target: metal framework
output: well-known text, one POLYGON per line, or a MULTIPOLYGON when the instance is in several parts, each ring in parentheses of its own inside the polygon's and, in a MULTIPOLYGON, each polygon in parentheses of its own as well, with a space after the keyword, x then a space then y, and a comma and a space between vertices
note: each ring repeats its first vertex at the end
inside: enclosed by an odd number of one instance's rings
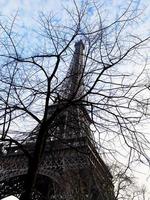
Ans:
MULTIPOLYGON (((90 126, 91 121, 86 109, 82 102, 77 105, 71 105, 58 115, 54 123, 54 125, 49 128, 49 137, 47 141, 44 153, 40 163, 35 191, 33 195, 33 199, 42 200, 114 200, 114 194, 113 190, 112 177, 107 166, 105 164, 99 155, 91 135, 90 126)), ((24 182, 28 167, 28 161, 25 155, 15 146, 9 149, 6 155, 1 154, 0 159, 0 199, 10 195, 20 197, 24 190, 24 182)), ((84 46, 81 40, 75 44, 75 51, 70 66, 64 86, 65 90, 61 92, 61 97, 68 100, 72 98, 80 98, 84 92, 83 75, 83 52, 84 46)), ((62 106, 61 102, 55 102, 57 103, 49 107, 49 116, 53 113, 57 106, 62 106)), ((25 145, 31 154, 34 148, 34 142, 30 142, 25 145)))

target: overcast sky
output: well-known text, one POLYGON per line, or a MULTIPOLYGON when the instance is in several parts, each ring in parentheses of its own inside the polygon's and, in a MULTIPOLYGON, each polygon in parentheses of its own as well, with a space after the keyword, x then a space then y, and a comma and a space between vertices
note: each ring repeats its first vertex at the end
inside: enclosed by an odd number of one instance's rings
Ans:
MULTIPOLYGON (((64 14, 62 9, 62 5, 68 8, 72 8, 72 1, 70 0, 0 0, 0 20, 5 16, 9 17, 14 16, 17 11, 18 13, 18 19, 20 24, 24 27, 24 31, 26 31, 26 37, 30 37, 29 36, 28 34, 29 30, 35 29, 34 25, 38 15, 42 11, 48 14, 51 10, 59 16, 63 16, 64 14)), ((149 28, 146 27, 150 27, 150 21, 149 17, 150 9, 150 5, 149 7, 150 0, 139 0, 137 6, 137 8, 140 4, 142 8, 146 7, 144 20, 142 26, 141 25, 140 30, 144 35, 145 30, 149 28)), ((125 3, 128 1, 126 0, 104 0, 105 4, 107 4, 107 8, 111 10, 113 16, 114 15, 116 14, 118 9, 125 3)), ((141 175, 141 182, 144 182, 143 183, 147 181, 145 176, 141 175)), ((9 200, 13 200, 16 198, 10 197, 9 200)), ((147 172, 145 173, 149 173, 147 169, 146 168, 147 172)), ((79 3, 82 0, 78 0, 79 3)))

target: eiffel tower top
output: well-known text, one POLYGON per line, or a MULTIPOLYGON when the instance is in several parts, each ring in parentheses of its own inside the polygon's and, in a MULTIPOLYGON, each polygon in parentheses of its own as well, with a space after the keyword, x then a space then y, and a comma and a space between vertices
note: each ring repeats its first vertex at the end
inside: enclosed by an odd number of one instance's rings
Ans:
POLYGON ((83 82, 84 76, 84 66, 85 68, 83 61, 84 56, 83 52, 84 48, 85 48, 83 43, 81 39, 80 41, 76 42, 75 45, 75 49, 70 65, 69 70, 68 70, 66 78, 65 78, 61 93, 60 95, 62 99, 67 100, 73 99, 77 99, 81 98, 84 93, 85 90, 84 85, 84 80, 83 82))
POLYGON ((79 40, 79 41, 75 43, 75 47, 81 49, 79 48, 83 48, 84 50, 85 47, 82 40, 79 40))
MULTIPOLYGON (((55 103, 50 105, 48 109, 48 117, 47 115, 48 119, 56 109, 57 107, 61 107, 65 102, 72 100, 85 100, 81 97, 83 96, 85 92, 84 79, 84 69, 85 67, 83 61, 84 56, 83 52, 85 47, 82 41, 82 40, 79 41, 75 43, 75 48, 71 62, 65 79, 60 92, 59 94, 60 98, 56 99, 55 103)), ((72 129, 82 129, 81 124, 84 124, 89 130, 89 124, 91 123, 91 119, 87 111, 85 105, 84 107, 82 103, 79 103, 77 107, 77 105, 73 107, 70 104, 67 109, 63 110, 59 115, 55 121, 58 127, 56 132, 58 132, 60 138, 60 134, 61 134, 63 138, 65 133, 62 132, 68 128, 69 130, 65 132, 70 132, 71 120, 74 125, 71 128, 72 129), (63 129, 63 131, 57 131, 60 130, 63 129), (69 115, 69 117, 66 116, 69 115), (62 126, 61 128, 59 127, 62 126)), ((28 141, 33 141, 41 125, 37 125, 30 135, 28 141)), ((73 137, 74 137, 74 132, 72 135, 70 133, 70 137, 73 137)), ((88 130, 87 132, 90 134, 88 130)))

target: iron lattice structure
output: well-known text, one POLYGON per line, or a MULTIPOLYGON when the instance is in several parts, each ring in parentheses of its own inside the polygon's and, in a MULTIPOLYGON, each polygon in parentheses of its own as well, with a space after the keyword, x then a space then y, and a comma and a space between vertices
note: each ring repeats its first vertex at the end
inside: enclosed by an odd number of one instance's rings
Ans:
MULTIPOLYGON (((37 180, 34 193, 33 194, 33 199, 42 200, 114 200, 114 194, 113 190, 112 177, 107 166, 105 164, 98 153, 96 149, 90 129, 91 120, 84 105, 79 100, 78 104, 74 104, 67 107, 57 116, 53 124, 49 128, 49 137, 48 137, 44 153, 39 166, 37 180)), ((24 182, 28 168, 28 160, 21 150, 16 147, 18 146, 14 146, 9 148, 6 155, 1 154, 0 161, 0 199, 10 195, 13 195, 19 197, 24 191, 24 182)), ((60 94, 63 99, 68 100, 72 98, 76 99, 81 97, 84 92, 83 73, 83 52, 84 46, 81 40, 75 44, 75 50, 65 82, 63 87, 65 88, 60 94)), ((63 102, 57 102, 49 107, 49 116, 51 116, 58 106, 64 106, 63 102)), ((34 150, 34 142, 31 141, 25 144, 26 149, 32 154, 34 150)), ((38 125, 36 129, 38 132, 38 125)))

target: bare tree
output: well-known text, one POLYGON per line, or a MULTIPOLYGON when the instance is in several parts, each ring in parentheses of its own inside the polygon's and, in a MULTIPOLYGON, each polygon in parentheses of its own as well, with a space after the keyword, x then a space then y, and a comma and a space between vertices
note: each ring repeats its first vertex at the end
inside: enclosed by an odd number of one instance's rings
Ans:
MULTIPOLYGON (((106 20, 101 12, 102 8, 99 4, 88 2, 79 5, 73 0, 74 6, 73 10, 66 10, 68 21, 65 25, 56 20, 55 16, 51 14, 47 16, 43 13, 40 15, 38 37, 39 42, 35 49, 27 50, 23 48, 23 41, 19 35, 15 32, 16 22, 16 17, 11 21, 0 23, 1 38, 0 40, 1 50, 0 54, 1 60, 0 80, 1 84, 0 93, 0 120, 2 133, 1 140, 5 144, 9 146, 13 144, 17 145, 24 153, 27 156, 29 163, 27 178, 25 184, 25 192, 20 199, 32 199, 32 192, 35 186, 38 168, 45 146, 48 135, 49 128, 53 126, 53 122, 62 111, 73 105, 77 105, 81 102, 86 106, 90 114, 92 121, 91 129, 95 134, 95 138, 100 152, 104 158, 117 160, 125 153, 127 158, 127 169, 131 166, 134 161, 149 164, 149 157, 147 152, 149 151, 149 141, 145 134, 139 128, 139 124, 145 120, 149 103, 148 87, 144 80, 144 72, 147 66, 146 59, 144 59, 143 67, 139 73, 133 75, 123 69, 128 65, 137 65, 144 57, 142 49, 146 47, 149 41, 149 36, 142 36, 132 33, 131 26, 135 24, 140 16, 140 11, 136 9, 136 3, 132 0, 114 21, 106 20), (69 67, 71 58, 74 50, 74 42, 82 38, 85 45, 83 69, 78 83, 84 82, 85 91, 78 96, 79 86, 77 86, 74 95, 68 98, 68 93, 63 91, 70 75, 65 78, 65 74, 69 67), (12 138, 9 134, 10 130, 18 126, 21 122, 23 128, 30 124, 34 124, 28 128, 29 134, 22 133, 23 137, 22 141, 12 138), (35 147, 32 157, 30 154, 23 144, 24 144, 32 134, 35 141, 35 147), (61 101, 65 102, 64 107, 58 107, 53 114, 49 117, 49 106, 57 101, 61 101), (89 16, 89 7, 95 13, 93 17, 89 16), (123 149, 121 154, 119 149, 123 149), (34 138, 34 132, 37 137, 34 138)), ((21 128, 18 128, 18 138, 20 132, 21 128)), ((52 134, 51 137, 58 137, 52 134)))
POLYGON ((115 198, 119 200, 138 200, 142 199, 143 200, 147 199, 146 196, 146 188, 143 184, 143 186, 138 186, 138 183, 137 185, 136 180, 133 173, 131 172, 127 174, 126 172, 126 168, 125 168, 122 166, 117 166, 115 165, 111 168, 113 168, 114 175, 113 173, 114 180, 114 184, 116 188, 115 191, 115 198))

